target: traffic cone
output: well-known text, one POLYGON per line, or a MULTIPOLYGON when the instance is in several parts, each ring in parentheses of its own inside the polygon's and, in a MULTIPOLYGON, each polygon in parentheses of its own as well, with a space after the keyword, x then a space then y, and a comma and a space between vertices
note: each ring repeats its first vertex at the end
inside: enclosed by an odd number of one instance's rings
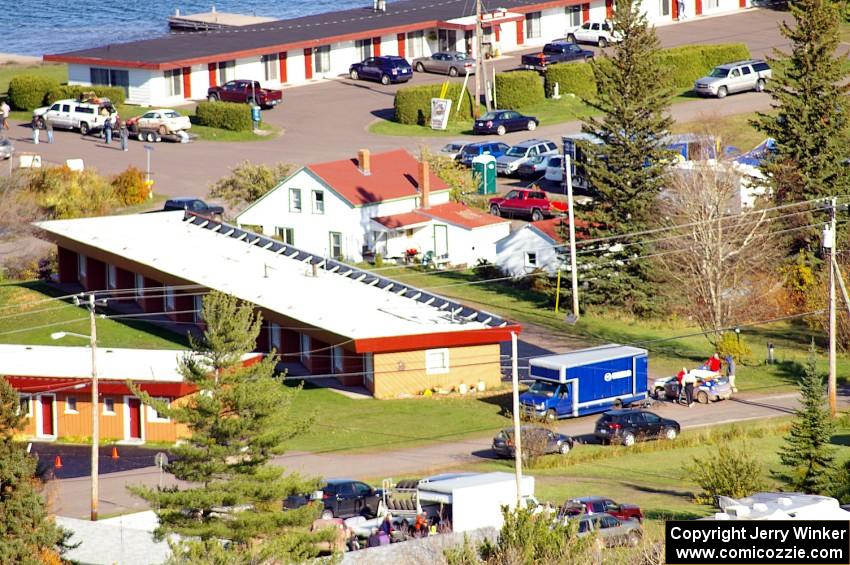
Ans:
POLYGON ((62 464, 60 455, 57 454, 55 457, 54 464, 54 469, 58 469, 57 470, 62 468, 62 464))
POLYGON ((119 458, 119 456, 118 451, 116 446, 113 446, 112 449, 112 453, 111 458, 114 460, 118 460, 119 458))

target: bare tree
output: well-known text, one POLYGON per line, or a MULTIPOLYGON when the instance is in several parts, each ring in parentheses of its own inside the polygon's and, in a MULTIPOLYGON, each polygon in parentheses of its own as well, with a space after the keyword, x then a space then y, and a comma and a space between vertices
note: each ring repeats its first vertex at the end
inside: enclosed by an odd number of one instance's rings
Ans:
POLYGON ((755 206, 742 208, 741 189, 747 190, 750 180, 730 165, 718 162, 692 161, 689 166, 671 169, 667 188, 658 200, 662 226, 672 228, 657 237, 657 257, 669 278, 670 292, 682 300, 691 315, 713 343, 724 329, 740 323, 755 315, 760 306, 767 303, 764 296, 775 290, 772 285, 765 285, 766 275, 774 264, 775 247, 770 214, 757 200, 755 206))

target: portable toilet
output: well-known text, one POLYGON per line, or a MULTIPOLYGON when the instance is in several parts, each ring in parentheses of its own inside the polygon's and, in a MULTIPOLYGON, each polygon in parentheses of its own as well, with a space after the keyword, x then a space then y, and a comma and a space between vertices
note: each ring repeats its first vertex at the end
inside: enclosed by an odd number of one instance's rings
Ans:
POLYGON ((473 158, 472 163, 473 175, 476 180, 478 194, 496 194, 496 159, 492 155, 484 154, 473 158))

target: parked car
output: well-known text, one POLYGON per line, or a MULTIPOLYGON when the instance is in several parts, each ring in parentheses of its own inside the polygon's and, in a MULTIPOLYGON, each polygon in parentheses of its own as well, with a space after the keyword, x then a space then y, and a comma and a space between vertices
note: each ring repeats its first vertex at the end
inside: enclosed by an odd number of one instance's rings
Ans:
POLYGON ((460 160, 462 151, 466 145, 469 144, 465 141, 454 141, 448 143, 441 148, 438 155, 454 160, 460 160))
POLYGON ((611 499, 597 496, 575 498, 566 501, 561 510, 561 514, 567 516, 574 516, 582 514, 602 514, 607 513, 621 520, 635 520, 639 522, 643 521, 643 515, 639 506, 628 504, 621 504, 617 503, 611 499))
POLYGON ((430 72, 444 74, 454 77, 460 74, 474 74, 475 70, 475 59, 468 56, 466 53, 454 51, 443 51, 435 53, 429 57, 424 57, 415 59, 412 64, 414 69, 418 72, 430 72))
POLYGON ((569 41, 595 44, 601 48, 606 48, 609 44, 618 42, 622 40, 622 35, 618 32, 613 31, 611 22, 607 20, 602 21, 596 20, 592 20, 568 29, 566 34, 569 41))
MULTIPOLYGON (((321 515, 321 519, 344 518, 359 516, 373 518, 377 516, 382 496, 382 492, 362 482, 350 479, 331 479, 317 494, 321 493, 319 499, 325 505, 321 515)), ((297 509, 313 501, 313 495, 293 495, 284 500, 283 509, 297 509)))
POLYGON ((759 92, 764 90, 767 80, 773 76, 769 64, 762 60, 746 60, 726 64, 715 67, 708 76, 698 79, 694 85, 694 91, 700 96, 715 96, 723 99, 727 94, 753 90, 759 92))
POLYGON ((495 158, 502 156, 510 148, 507 144, 500 142, 476 142, 464 146, 460 154, 460 162, 467 166, 471 166, 473 158, 482 155, 491 155, 495 158))
MULTIPOLYGON (((567 455, 574 446, 574 441, 572 437, 538 426, 521 426, 521 449, 524 455, 537 456, 556 453, 567 455)), ((498 457, 515 458, 514 432, 513 428, 508 428, 499 432, 493 440, 492 448, 498 457)))
POLYGON ((562 214, 567 212, 566 203, 549 201, 544 191, 525 189, 510 190, 504 197, 494 197, 489 200, 489 209, 491 214, 502 217, 504 214, 528 216, 532 221, 536 221, 562 214))
POLYGON ((138 116, 127 119, 127 127, 133 132, 140 130, 148 130, 155 131, 161 135, 167 135, 186 130, 191 128, 191 122, 189 118, 172 109, 157 109, 138 116))
POLYGON ((608 547, 621 546, 637 546, 642 538, 642 531, 641 524, 634 520, 621 520, 609 514, 594 514, 581 517, 579 522, 578 535, 581 536, 598 534, 602 542, 608 547))
POLYGON ((281 90, 277 90, 262 88, 259 81, 241 80, 231 80, 222 85, 208 88, 207 99, 212 102, 219 101, 254 104, 258 105, 264 108, 272 108, 281 102, 283 94, 281 90))
POLYGON ((14 147, 10 139, 4 136, 0 136, 0 159, 6 160, 12 158, 14 151, 14 147))
MULTIPOLYGON (((705 404, 716 401, 730 399, 732 396, 732 388, 727 378, 723 377, 708 379, 698 379, 696 386, 694 388, 694 398, 700 403, 705 404)), ((676 377, 672 377, 657 378, 653 383, 653 395, 657 400, 666 399, 676 401, 679 397, 679 385, 676 377)))
POLYGON ((49 118, 54 128, 74 129, 79 130, 82 135, 86 135, 90 132, 101 130, 106 118, 102 109, 107 108, 107 113, 111 112, 112 106, 111 102, 105 99, 99 103, 81 102, 74 99, 64 99, 54 102, 51 106, 35 109, 32 114, 38 119, 39 127, 44 127, 44 120, 49 118))
POLYGON ((163 207, 163 211, 186 210, 195 214, 213 219, 219 219, 224 211, 223 206, 210 205, 200 199, 189 197, 180 197, 167 200, 163 207))
POLYGON ((554 155, 558 153, 558 146, 553 142, 548 140, 534 139, 530 139, 513 146, 502 156, 497 158, 496 167, 497 174, 510 175, 516 172, 521 164, 538 155, 554 155))
POLYGON ((648 439, 665 438, 671 440, 675 439, 680 433, 680 425, 674 420, 663 418, 651 412, 639 409, 620 409, 607 411, 596 421, 594 435, 603 443, 621 443, 627 446, 634 445, 635 441, 648 439))
POLYGON ((523 55, 521 59, 522 66, 527 69, 536 70, 540 72, 544 72, 548 65, 579 60, 587 60, 594 57, 593 51, 583 49, 577 45, 574 41, 556 41, 551 43, 546 44, 541 52, 523 55))
POLYGON ((539 124, 539 120, 536 117, 526 116, 515 111, 509 110, 490 111, 474 121, 473 134, 490 134, 495 133, 499 135, 503 135, 510 131, 518 131, 523 130, 534 131, 539 124))
POLYGON ((521 164, 516 171, 517 176, 526 179, 537 179, 544 176, 547 169, 550 165, 551 161, 558 158, 557 156, 545 155, 539 155, 529 159, 521 164))
POLYGON ((354 80, 362 79, 378 81, 385 85, 393 83, 403 83, 409 81, 412 77, 413 72, 412 68, 405 58, 394 56, 379 56, 377 57, 370 57, 359 63, 355 63, 350 66, 349 73, 350 78, 354 80))

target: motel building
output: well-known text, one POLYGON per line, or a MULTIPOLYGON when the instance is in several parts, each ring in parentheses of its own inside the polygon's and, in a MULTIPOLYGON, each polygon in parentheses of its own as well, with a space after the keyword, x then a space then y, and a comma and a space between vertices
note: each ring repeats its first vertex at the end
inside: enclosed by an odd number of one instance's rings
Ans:
MULTIPOLYGON (((398 55, 411 60, 440 51, 462 51, 477 57, 474 43, 475 3, 468 0, 403 0, 396 2, 375 2, 375 6, 257 24, 217 31, 175 33, 161 37, 58 54, 45 55, 43 60, 68 63, 69 84, 114 86, 124 88, 128 102, 143 105, 169 106, 206 98, 208 88, 236 79, 259 80, 264 87, 275 89, 348 74, 349 65, 372 56, 398 55)), ((497 3, 500 8, 483 14, 484 44, 490 49, 506 53, 540 45, 564 36, 567 28, 592 20, 598 21, 611 16, 615 0, 504 0, 497 3)), ((690 18, 730 12, 747 8, 751 0, 684 0, 684 12, 680 14, 678 0, 643 0, 643 8, 650 22, 659 25, 676 22, 681 15, 690 18)))
POLYGON ((436 294, 381 276, 380 271, 367 271, 300 249, 272 238, 180 211, 39 222, 43 236, 58 245, 59 283, 87 291, 132 290, 129 297, 112 305, 167 318, 185 328, 200 324, 201 293, 208 289, 225 292, 256 306, 264 321, 257 345, 257 352, 276 352, 281 363, 300 378, 331 379, 349 387, 361 387, 377 398, 392 398, 420 394, 427 390, 491 389, 500 385, 502 376, 500 346, 521 328, 485 311, 470 308, 436 294))

